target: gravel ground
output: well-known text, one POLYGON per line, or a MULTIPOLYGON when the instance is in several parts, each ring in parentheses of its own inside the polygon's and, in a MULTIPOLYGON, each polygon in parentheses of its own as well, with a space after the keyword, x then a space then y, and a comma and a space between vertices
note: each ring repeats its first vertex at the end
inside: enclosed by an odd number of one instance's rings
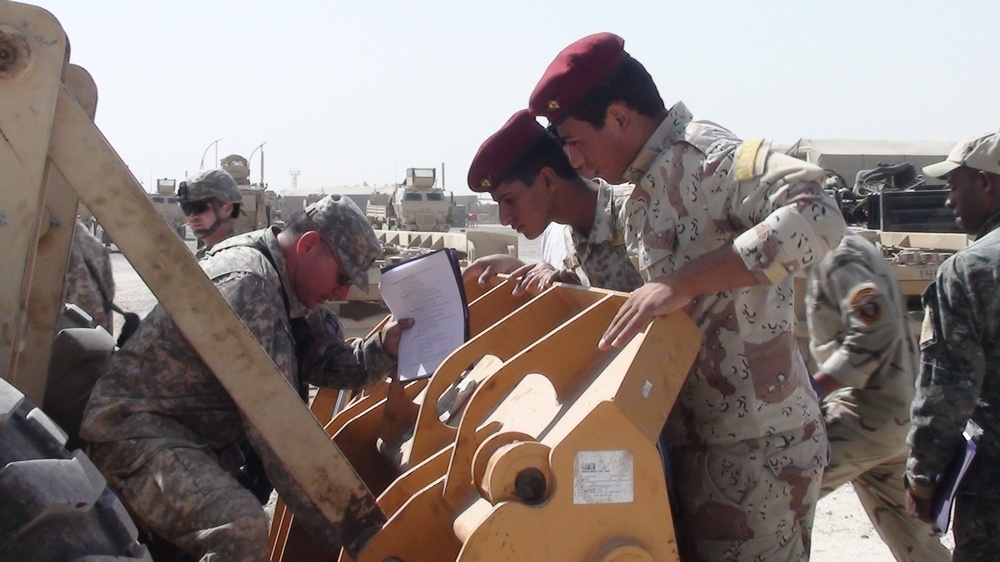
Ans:
MULTIPOLYGON (((813 533, 812 562, 840 562, 850 559, 868 562, 892 562, 893 558, 884 543, 875 531, 849 483, 823 499, 818 505, 813 533)), ((122 254, 116 252, 111 255, 116 284, 116 303, 124 309, 143 315, 154 307, 156 300, 122 254)), ((539 241, 529 241, 521 234, 519 250, 521 259, 528 262, 540 259, 539 241)), ((509 233, 508 228, 498 225, 478 227, 482 230, 509 233)), ((115 314, 116 334, 120 330, 121 316, 115 314)), ((950 549, 954 546, 950 535, 945 537, 944 542, 950 549)), ((188 240, 188 245, 194 250, 194 241, 188 240)))

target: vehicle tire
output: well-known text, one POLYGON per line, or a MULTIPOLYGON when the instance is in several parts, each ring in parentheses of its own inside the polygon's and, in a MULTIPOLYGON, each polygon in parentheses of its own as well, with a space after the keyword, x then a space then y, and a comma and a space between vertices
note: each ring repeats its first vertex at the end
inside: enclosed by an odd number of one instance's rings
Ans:
POLYGON ((66 435, 47 415, 27 401, 21 392, 4 380, 0 381, 0 506, 0 560, 46 562, 80 560, 153 561, 147 549, 137 541, 138 531, 121 502, 107 487, 105 479, 85 454, 78 450, 71 453, 65 449, 66 435))

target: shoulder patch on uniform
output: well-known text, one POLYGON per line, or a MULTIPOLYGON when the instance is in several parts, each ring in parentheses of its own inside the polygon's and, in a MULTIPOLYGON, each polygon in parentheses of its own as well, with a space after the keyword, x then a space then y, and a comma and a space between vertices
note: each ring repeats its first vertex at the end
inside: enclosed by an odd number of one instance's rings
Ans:
POLYGON ((935 290, 936 282, 928 286, 923 294, 924 316, 922 321, 919 342, 919 349, 925 349, 937 343, 936 334, 936 328, 937 320, 936 316, 937 304, 936 292, 935 290))
POLYGON ((858 317, 867 324, 872 324, 878 321, 881 316, 881 308, 876 301, 866 301, 857 308, 858 317))
POLYGON ((852 310, 856 310, 866 302, 878 293, 877 286, 871 282, 866 282, 855 287, 848 296, 847 298, 849 305, 852 310))
POLYGON ((933 344, 935 340, 934 336, 933 321, 933 313, 926 310, 922 321, 919 342, 920 347, 922 348, 929 344, 933 344))
POLYGON ((743 182, 751 179, 760 174, 757 171, 757 162, 759 151, 765 139, 762 138, 758 139, 753 139, 744 141, 738 150, 738 154, 736 164, 736 182, 743 182))

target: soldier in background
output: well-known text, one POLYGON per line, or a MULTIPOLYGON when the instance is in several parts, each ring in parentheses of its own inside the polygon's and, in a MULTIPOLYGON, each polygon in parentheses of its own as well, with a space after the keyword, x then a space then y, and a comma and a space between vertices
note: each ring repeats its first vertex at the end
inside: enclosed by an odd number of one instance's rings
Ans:
POLYGON ((528 266, 510 256, 488 256, 477 260, 463 271, 463 278, 479 277, 480 283, 498 273, 507 273, 521 278, 514 290, 515 296, 530 290, 543 290, 555 282, 581 284, 625 292, 641 287, 642 279, 627 255, 619 215, 631 193, 631 186, 614 186, 600 179, 586 180, 573 169, 557 138, 550 134, 525 109, 514 114, 503 127, 481 145, 470 167, 468 183, 473 192, 489 192, 497 203, 500 221, 533 240, 549 230, 554 222, 565 226, 551 230, 564 238, 553 242, 565 244, 567 258, 560 263, 543 261, 528 266))
POLYGON ((924 521, 933 522, 932 504, 938 480, 956 453, 964 448, 962 432, 970 419, 982 428, 977 454, 957 491, 954 515, 955 561, 996 560, 1000 549, 1000 418, 1000 242, 1000 132, 967 139, 956 146, 945 161, 923 168, 925 175, 946 179, 950 191, 946 204, 956 214, 956 224, 977 240, 941 264, 934 282, 923 293, 925 316, 920 339, 921 365, 911 412, 912 426, 908 439, 911 449, 906 471, 909 512, 924 521))
POLYGON ((88 231, 81 221, 76 220, 64 287, 64 303, 75 304, 92 317, 96 326, 102 326, 109 334, 113 334, 113 320, 112 315, 115 286, 108 249, 88 231))
POLYGON ((181 182, 178 187, 177 194, 181 208, 192 230, 199 242, 196 258, 201 259, 213 245, 235 234, 235 220, 239 215, 243 199, 235 180, 227 171, 219 169, 213 169, 201 172, 181 182))
POLYGON ((809 268, 805 300, 810 340, 810 349, 819 369, 814 377, 824 397, 821 405, 830 444, 830 461, 822 477, 821 498, 850 480, 873 525, 898 561, 946 561, 952 558, 932 526, 912 518, 907 513, 903 475, 908 451, 905 438, 909 430, 909 410, 914 391, 917 357, 916 343, 908 328, 905 303, 888 264, 877 247, 859 234, 848 234, 821 262, 809 268))
MULTIPOLYGON (((199 559, 267 561, 268 520, 257 498, 235 479, 239 462, 226 462, 245 440, 261 458, 268 477, 300 522, 319 544, 333 552, 341 546, 341 528, 329 525, 251 425, 163 308, 158 306, 143 320, 138 331, 112 359, 108 372, 98 381, 85 412, 81 435, 92 442, 91 458, 142 525, 199 559)), ((285 231, 269 228, 234 237, 216 245, 200 265, 289 382, 296 387, 301 376, 320 386, 357 389, 385 376, 394 368, 401 330, 412 326, 412 320, 392 321, 367 339, 323 348, 323 358, 303 357, 291 325, 328 300, 344 298, 352 283, 367 291, 367 271, 381 249, 364 213, 347 198, 329 195, 292 218, 285 231), (313 369, 299 369, 302 362, 311 362, 313 369)))
POLYGON ((584 38, 563 50, 546 70, 529 99, 531 113, 546 117, 558 132, 573 166, 613 182, 635 182, 634 192, 625 207, 626 243, 647 283, 630 295, 601 339, 600 348, 622 347, 653 317, 684 309, 704 333, 702 348, 669 416, 663 437, 680 508, 674 520, 683 560, 802 560, 808 558, 813 517, 828 449, 820 408, 794 338, 793 286, 790 274, 817 261, 840 241, 846 227, 835 203, 822 189, 823 169, 772 151, 764 140, 743 142, 718 124, 695 119, 681 102, 667 110, 649 73, 623 49, 623 39, 604 32, 584 38))

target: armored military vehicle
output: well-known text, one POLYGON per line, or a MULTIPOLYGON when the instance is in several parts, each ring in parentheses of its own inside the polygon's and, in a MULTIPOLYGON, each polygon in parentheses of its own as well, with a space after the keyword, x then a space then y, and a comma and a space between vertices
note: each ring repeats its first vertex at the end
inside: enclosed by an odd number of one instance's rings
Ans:
POLYGON ((271 205, 263 186, 252 185, 249 179, 250 172, 247 159, 237 154, 232 154, 222 159, 221 167, 233 177, 243 197, 242 210, 241 214, 237 217, 235 227, 238 233, 243 233, 263 228, 271 224, 271 205))
POLYGON ((396 187, 392 194, 388 196, 377 194, 370 199, 366 209, 366 214, 376 229, 441 232, 446 232, 450 229, 454 211, 452 196, 436 185, 436 170, 432 168, 408 168, 404 182, 396 187))
POLYGON ((163 215, 166 220, 183 240, 186 236, 186 232, 187 220, 180 208, 178 199, 176 196, 176 180, 164 178, 156 180, 156 192, 150 196, 157 210, 163 215))

